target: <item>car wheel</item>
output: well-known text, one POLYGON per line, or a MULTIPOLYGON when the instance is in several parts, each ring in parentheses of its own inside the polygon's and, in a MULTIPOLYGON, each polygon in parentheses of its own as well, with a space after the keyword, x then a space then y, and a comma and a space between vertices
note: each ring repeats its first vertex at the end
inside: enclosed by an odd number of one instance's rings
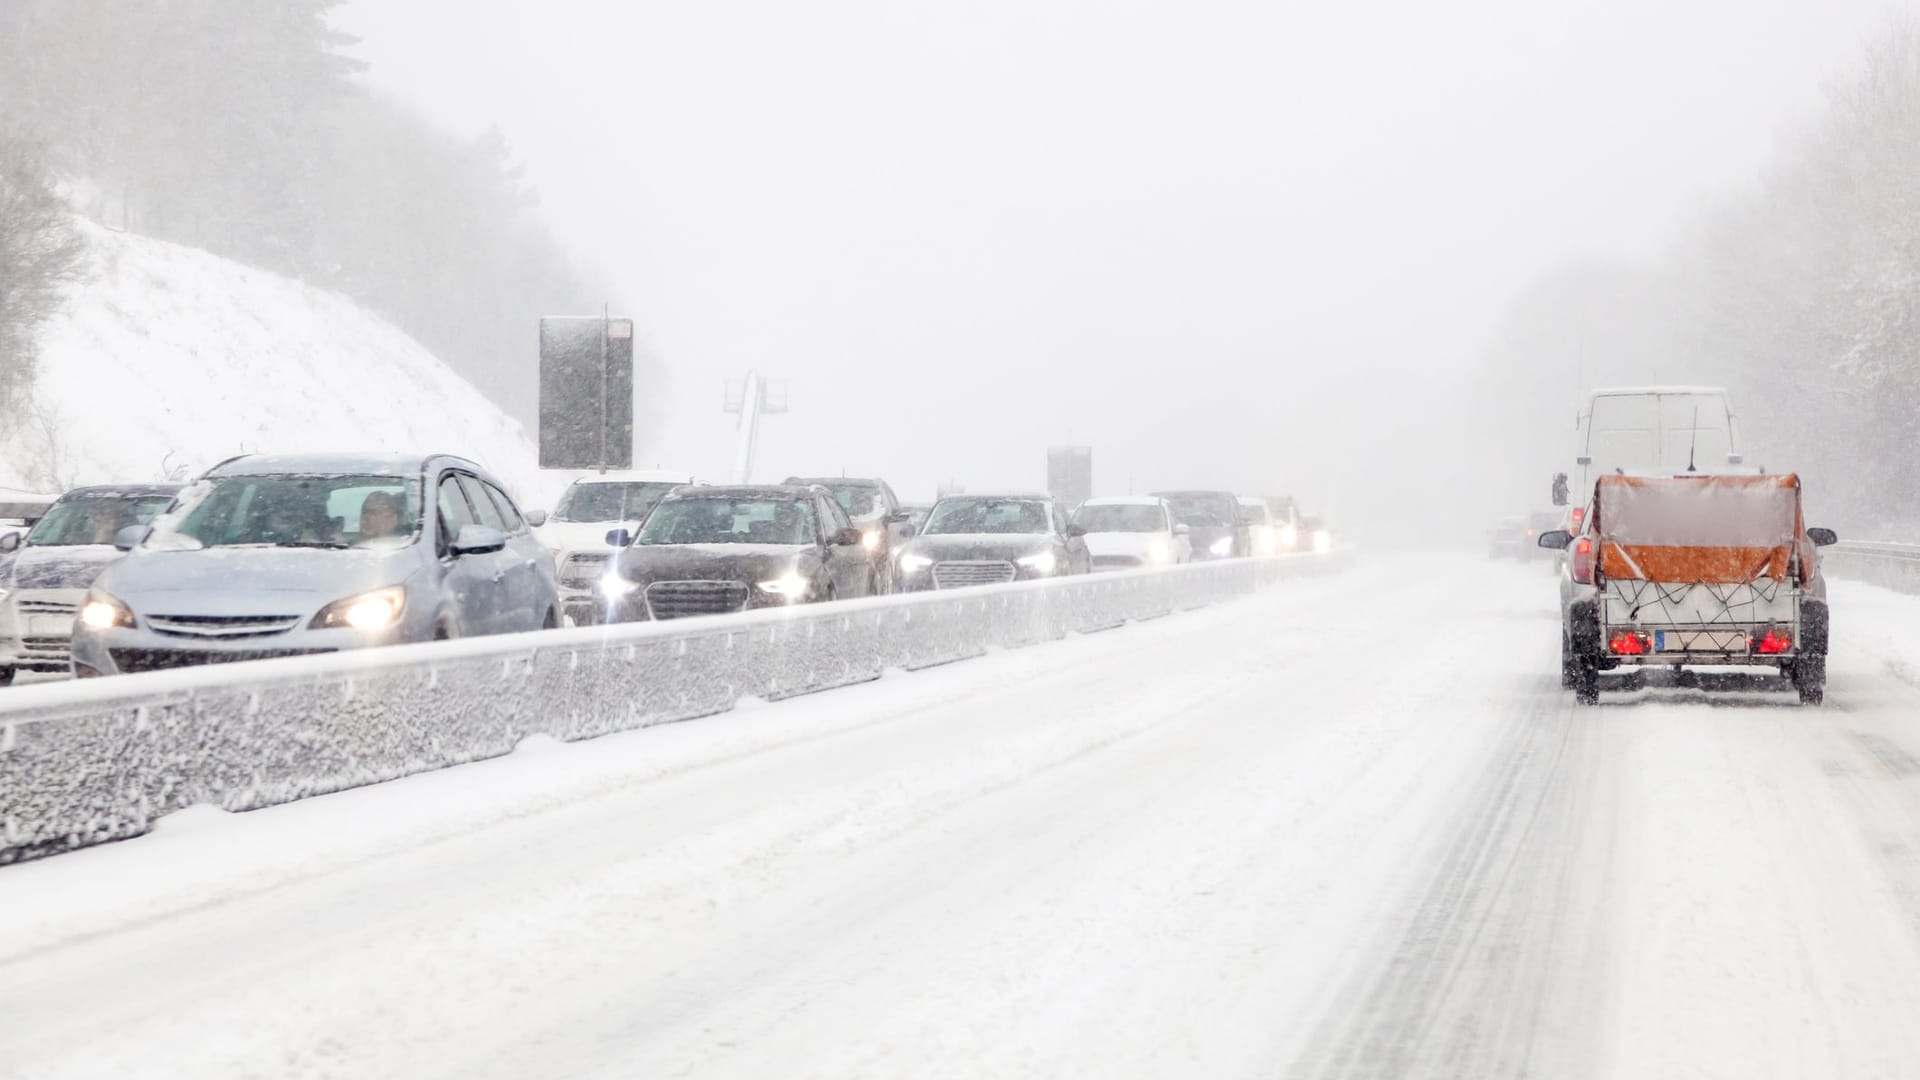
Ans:
POLYGON ((557 612, 550 607, 546 612, 540 628, 546 630, 558 629, 559 625, 559 618, 557 612))
POLYGON ((451 640, 456 636, 449 625, 444 622, 436 625, 433 634, 433 640, 438 641, 451 640))
POLYGON ((1598 704, 1600 695, 1599 678, 1599 666, 1594 660, 1580 657, 1575 663, 1573 687, 1577 704, 1590 706, 1598 704))
POLYGON ((1561 685, 1563 689, 1571 689, 1575 687, 1577 668, 1572 651, 1570 637, 1563 628, 1561 640, 1560 669, 1561 675, 1561 685))
POLYGON ((1790 673, 1790 679, 1798 693, 1802 705, 1821 705, 1824 700, 1824 686, 1826 678, 1824 655, 1808 655, 1802 657, 1793 664, 1790 673))
POLYGON ((0 668, 0 687, 10 686, 13 681, 15 672, 13 668, 0 668))
POLYGON ((870 571, 867 584, 867 596, 874 596, 882 594, 881 578, 878 571, 870 571))

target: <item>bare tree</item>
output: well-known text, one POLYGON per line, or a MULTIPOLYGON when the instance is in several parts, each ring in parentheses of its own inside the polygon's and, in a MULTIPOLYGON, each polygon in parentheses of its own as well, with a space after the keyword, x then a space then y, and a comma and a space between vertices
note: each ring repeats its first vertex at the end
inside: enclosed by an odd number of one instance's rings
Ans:
POLYGON ((64 299, 64 286, 79 273, 84 244, 74 229, 66 207, 31 145, 21 140, 0 138, 0 410, 19 406, 33 378, 36 336, 41 323, 59 309, 64 299))

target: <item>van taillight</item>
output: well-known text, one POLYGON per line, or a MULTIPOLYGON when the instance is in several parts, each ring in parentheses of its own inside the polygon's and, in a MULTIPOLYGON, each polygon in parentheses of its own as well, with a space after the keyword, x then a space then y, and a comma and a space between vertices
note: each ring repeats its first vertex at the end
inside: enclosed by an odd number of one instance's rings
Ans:
POLYGON ((1580 529, 1584 521, 1585 511, 1583 507, 1575 507, 1571 511, 1571 520, 1572 528, 1575 532, 1580 529))
POLYGON ((1593 553, 1593 542, 1591 538, 1582 536, 1578 539, 1574 546, 1572 565, 1572 576, 1576 583, 1583 584, 1592 584, 1594 562, 1593 553))
POLYGON ((1754 642, 1754 650, 1757 654, 1774 655, 1785 653, 1793 647, 1791 637, 1788 633, 1769 626, 1760 638, 1754 642))
POLYGON ((1651 650, 1651 636, 1643 631, 1615 631, 1609 639, 1609 649, 1614 655, 1632 656, 1647 655, 1651 650))

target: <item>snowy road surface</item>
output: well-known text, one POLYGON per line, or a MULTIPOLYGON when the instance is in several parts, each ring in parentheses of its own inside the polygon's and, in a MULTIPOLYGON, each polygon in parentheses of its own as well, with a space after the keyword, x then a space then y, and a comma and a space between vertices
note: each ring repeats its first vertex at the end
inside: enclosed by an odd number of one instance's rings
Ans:
POLYGON ((682 725, 564 747, 535 744, 508 758, 240 816, 190 810, 149 837, 0 871, 0 1076, 892 1077, 1911 1076, 1920 1070, 1920 627, 1920 600, 1840 585, 1829 708, 1801 710, 1787 691, 1648 690, 1577 710, 1557 684, 1552 582, 1538 568, 1384 558, 1224 607, 682 725))

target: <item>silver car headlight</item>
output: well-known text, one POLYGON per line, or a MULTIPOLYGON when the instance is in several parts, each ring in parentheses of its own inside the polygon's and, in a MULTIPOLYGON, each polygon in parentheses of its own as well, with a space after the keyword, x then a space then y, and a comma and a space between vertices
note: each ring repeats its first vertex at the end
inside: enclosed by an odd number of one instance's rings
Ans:
POLYGON ((934 560, 927 556, 911 553, 901 554, 898 560, 899 569, 905 573, 911 574, 920 572, 930 567, 934 560))
POLYGON ((757 587, 764 592, 792 599, 801 598, 807 595, 811 587, 809 579, 795 571, 790 571, 777 578, 759 582, 757 587))
POLYGON ((384 629, 396 623, 405 608, 405 589, 401 586, 392 586, 344 598, 329 604, 316 615, 310 624, 312 629, 348 628, 365 631, 384 629))
POLYGON ((1044 551, 1036 554, 1020 558, 1017 561, 1020 566, 1041 574, 1052 574, 1057 564, 1057 559, 1053 551, 1044 551))
POLYGON ((134 628, 135 622, 131 609, 121 601, 96 587, 90 591, 78 617, 78 622, 89 629, 99 631, 114 628, 134 628))

